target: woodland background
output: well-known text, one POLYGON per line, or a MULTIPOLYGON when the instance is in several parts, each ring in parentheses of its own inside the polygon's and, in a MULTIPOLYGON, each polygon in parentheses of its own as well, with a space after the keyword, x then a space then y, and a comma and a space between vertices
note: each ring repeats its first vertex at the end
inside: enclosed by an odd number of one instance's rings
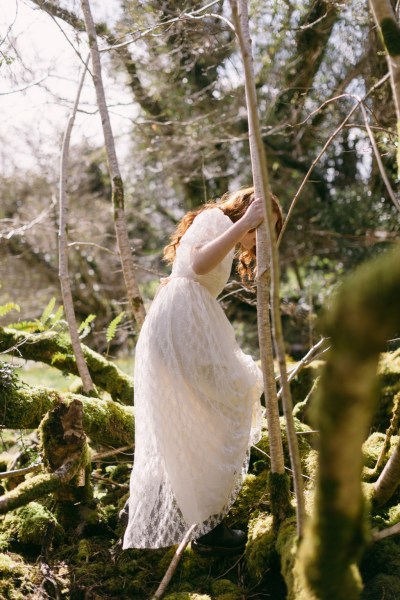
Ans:
MULTIPOLYGON (((179 218, 188 210, 252 181, 242 67, 234 35, 223 18, 230 18, 230 3, 163 0, 136 2, 122 0, 103 7, 101 2, 92 4, 100 48, 118 47, 101 53, 107 96, 125 188, 125 210, 139 286, 148 307, 161 277, 169 273, 160 256, 179 218)), ((18 0, 6 2, 6 22, 0 44, 2 84, 0 103, 6 116, 1 130, 0 215, 0 305, 5 308, 0 323, 20 332, 65 334, 58 270, 58 184, 61 141, 77 90, 79 74, 89 49, 79 1, 18 0), (27 30, 46 19, 50 40, 43 39, 41 53, 56 32, 63 50, 44 65, 25 46, 23 18, 27 30), (26 118, 13 98, 25 97, 26 118)), ((386 172, 394 190, 398 184, 396 117, 387 69, 385 52, 366 1, 273 0, 250 3, 250 21, 262 133, 270 171, 270 183, 286 214, 310 166, 358 100, 368 94, 363 106, 386 172)), ((329 309, 342 278, 370 258, 383 253, 399 238, 399 213, 387 191, 375 159, 363 112, 357 108, 328 146, 305 185, 279 247, 282 275, 281 308, 288 361, 300 359, 320 338, 317 320, 322 308, 329 309)), ((94 490, 100 507, 71 518, 82 537, 79 542, 68 537, 68 518, 54 517, 53 549, 45 564, 52 564, 52 575, 39 570, 30 580, 25 567, 46 551, 46 528, 55 511, 54 500, 26 505, 24 523, 33 522, 32 530, 24 532, 16 510, 6 515, 2 541, 5 597, 145 598, 167 566, 165 555, 119 557, 119 574, 103 572, 120 534, 116 508, 122 506, 131 463, 131 449, 94 463, 94 490)), ((92 84, 88 76, 73 133, 68 168, 69 225, 69 266, 75 310, 85 345, 116 363, 131 377, 136 333, 127 308, 126 293, 117 252, 111 201, 111 187, 92 84)), ((265 561, 250 550, 247 568, 217 563, 210 566, 188 557, 175 584, 176 598, 240 598, 285 597, 287 587, 278 571, 276 556, 265 561), (275 573, 268 584, 266 573, 275 573)), ((243 287, 235 273, 220 298, 243 349, 258 357, 255 292, 243 287)), ((60 362, 64 374, 70 370, 54 348, 49 359, 36 355, 13 357, 2 342, 2 379, 18 375, 8 365, 20 365, 18 377, 32 385, 44 384, 64 392, 78 382, 54 374, 55 370, 36 365, 60 362)), ((6 422, 2 432, 3 471, 31 464, 39 457, 40 445, 35 424, 6 422)), ((386 401, 371 429, 375 442, 383 442, 399 380, 398 336, 393 335, 386 345, 387 361, 386 401)), ((249 507, 259 512, 268 508, 268 500, 260 492, 267 464, 254 458, 252 475, 257 499, 244 491, 244 505, 237 508, 237 522, 242 523, 249 507)), ((305 400, 321 367, 315 363, 292 384, 296 403, 305 400)), ((129 444, 129 436, 106 440, 91 432, 92 451, 100 455, 108 449, 129 444)), ((396 598, 393 583, 366 593, 365 598, 396 598)))

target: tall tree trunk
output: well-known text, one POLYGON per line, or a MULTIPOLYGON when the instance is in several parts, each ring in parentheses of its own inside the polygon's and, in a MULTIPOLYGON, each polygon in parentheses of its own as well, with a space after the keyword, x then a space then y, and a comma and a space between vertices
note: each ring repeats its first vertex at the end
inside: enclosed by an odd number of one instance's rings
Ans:
POLYGON ((314 413, 316 428, 320 431, 319 454, 319 469, 313 515, 300 547, 298 562, 294 572, 300 574, 306 583, 304 593, 296 595, 296 600, 354 600, 359 598, 360 580, 356 573, 356 564, 367 541, 367 526, 365 522, 365 504, 362 491, 361 475, 363 466, 362 444, 367 437, 377 398, 376 384, 379 353, 385 350, 387 341, 400 327, 400 314, 398 302, 400 295, 400 245, 390 252, 363 266, 349 277, 338 293, 332 308, 320 323, 324 334, 330 338, 331 345, 320 381, 314 413))
MULTIPOLYGON (((294 426, 291 395, 287 377, 284 344, 280 312, 279 282, 280 275, 278 251, 273 223, 273 212, 270 194, 266 158, 260 129, 253 63, 248 22, 247 0, 231 1, 236 31, 238 38, 244 66, 246 98, 249 126, 249 136, 255 193, 256 197, 261 197, 264 201, 265 222, 258 230, 257 240, 258 274, 259 287, 258 292, 258 301, 260 305, 261 319, 260 328, 267 326, 268 300, 268 262, 271 267, 271 302, 274 345, 279 364, 284 412, 286 420, 288 441, 296 496, 297 526, 298 536, 301 537, 305 511, 302 477, 298 444, 294 426)), ((267 414, 271 428, 269 435, 273 438, 276 450, 274 458, 274 467, 280 475, 283 470, 281 451, 281 443, 278 439, 278 416, 276 386, 273 376, 272 349, 270 344, 265 338, 271 334, 261 332, 263 366, 265 387, 268 407, 267 414)))
POLYGON ((93 394, 95 390, 84 356, 80 341, 76 319, 70 282, 68 264, 68 240, 67 236, 68 214, 68 199, 66 191, 68 177, 67 172, 69 148, 71 134, 78 106, 89 59, 88 56, 82 75, 72 113, 68 121, 64 136, 60 165, 60 186, 59 193, 60 199, 59 240, 59 275, 65 313, 71 340, 71 343, 75 357, 78 371, 82 381, 83 391, 88 394, 93 394))
POLYGON ((370 0, 371 9, 373 16, 382 36, 384 46, 387 52, 387 58, 397 118, 397 128, 399 139, 397 154, 398 173, 400 178, 400 27, 398 23, 390 0, 370 0))
POLYGON ((135 271, 127 229, 124 207, 124 189, 116 153, 114 140, 106 101, 102 77, 100 57, 97 42, 96 32, 91 12, 89 0, 81 0, 81 4, 88 36, 93 70, 93 78, 96 94, 103 129, 107 159, 112 187, 112 199, 114 210, 114 218, 117 241, 128 298, 129 309, 136 320, 138 331, 145 320, 145 311, 143 301, 136 280, 135 271))

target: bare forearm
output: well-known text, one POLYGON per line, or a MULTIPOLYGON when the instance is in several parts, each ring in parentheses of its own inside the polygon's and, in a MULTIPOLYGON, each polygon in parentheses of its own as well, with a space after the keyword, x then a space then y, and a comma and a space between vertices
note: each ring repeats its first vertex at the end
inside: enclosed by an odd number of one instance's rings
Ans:
POLYGON ((249 225, 246 220, 242 218, 231 226, 230 228, 214 240, 202 246, 193 248, 192 252, 191 263, 192 267, 196 274, 203 275, 207 273, 217 266, 225 257, 229 251, 237 245, 249 229, 249 225))

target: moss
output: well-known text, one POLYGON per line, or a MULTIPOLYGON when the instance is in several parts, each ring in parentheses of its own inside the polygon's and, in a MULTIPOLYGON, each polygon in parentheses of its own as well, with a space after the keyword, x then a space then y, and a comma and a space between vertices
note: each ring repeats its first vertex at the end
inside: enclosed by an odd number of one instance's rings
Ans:
POLYGON ((394 57, 400 55, 400 27, 394 18, 384 18, 380 23, 382 34, 386 48, 390 56, 394 57))
POLYGON ((11 553, 9 554, 0 554, 0 597, 9 600, 26 600, 34 590, 34 585, 29 576, 35 576, 35 570, 30 568, 27 564, 25 564, 20 556, 16 554, 11 553))
POLYGON ((56 517, 46 508, 43 505, 36 502, 30 502, 29 504, 13 512, 6 515, 2 524, 2 530, 7 532, 8 536, 21 544, 28 545, 41 546, 45 534, 49 523, 54 523, 55 527, 55 540, 59 541, 64 534, 63 530, 57 521, 56 517))
POLYGON ((229 526, 243 528, 247 528, 247 524, 249 520, 249 516, 255 511, 264 511, 269 507, 268 496, 268 471, 264 470, 258 475, 248 474, 245 479, 243 485, 235 502, 229 513, 228 520, 229 526))
POLYGON ((291 517, 282 523, 279 529, 276 542, 276 550, 280 558, 281 571, 287 586, 289 595, 288 600, 297 598, 295 592, 294 569, 294 565, 297 549, 297 534, 296 517, 291 517))
POLYGON ((241 600, 243 597, 243 590, 239 590, 241 589, 231 581, 227 579, 221 579, 214 581, 211 585, 211 589, 212 597, 218 600, 241 600))
MULTIPOLYGON (((293 402, 294 405, 303 402, 311 390, 316 379, 320 374, 324 365, 324 361, 320 360, 315 360, 310 363, 301 369, 291 383, 291 387, 293 402)), ((307 415, 305 413, 300 416, 300 414, 294 415, 308 423, 307 415)), ((296 407, 295 405, 295 410, 299 410, 296 407)))
POLYGON ((361 597, 364 600, 398 600, 400 597, 400 578, 395 575, 380 574, 370 581, 365 587, 361 597))
POLYGON ((384 433, 378 432, 373 432, 364 443, 362 447, 362 451, 364 456, 364 463, 366 467, 373 469, 375 466, 379 456, 384 443, 385 437, 384 433))
POLYGON ((376 542, 372 545, 368 547, 363 556, 360 565, 360 569, 363 577, 363 581, 367 582, 380 574, 390 575, 396 573, 400 573, 400 542, 394 537, 389 537, 376 542))
POLYGON ((167 594, 169 595, 165 596, 165 600, 211 600, 210 596, 206 595, 193 593, 183 592, 176 592, 178 593, 167 594))
POLYGON ((290 479, 286 473, 281 474, 277 473, 269 473, 268 486, 270 492, 271 510, 274 520, 274 527, 277 531, 281 522, 291 515, 294 511, 292 506, 290 503, 290 479))
POLYGON ((268 571, 278 568, 278 556, 275 547, 276 535, 274 531, 272 515, 262 513, 249 522, 249 527, 248 540, 245 553, 246 568, 251 581, 257 582, 265 576, 268 571))
MULTIPOLYGON (((9 352, 10 348, 16 348, 13 352, 19 357, 45 363, 65 372, 79 375, 69 337, 64 333, 47 331, 42 333, 31 334, 24 331, 18 331, 14 329, 0 327, 0 351, 9 352)), ((83 344, 83 351, 94 384, 110 393, 114 399, 131 406, 133 402, 133 378, 122 371, 113 363, 83 344)))

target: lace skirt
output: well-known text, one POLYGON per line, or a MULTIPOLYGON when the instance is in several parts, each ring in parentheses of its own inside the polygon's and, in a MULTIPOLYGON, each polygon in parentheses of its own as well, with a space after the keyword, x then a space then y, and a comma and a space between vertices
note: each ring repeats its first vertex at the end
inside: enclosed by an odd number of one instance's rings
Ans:
POLYGON ((135 454, 130 484, 129 519, 123 541, 123 548, 157 548, 179 543, 192 524, 197 524, 192 536, 197 537, 213 529, 223 518, 236 498, 248 466, 249 447, 260 439, 262 377, 259 369, 250 356, 244 354, 237 345, 233 329, 216 299, 200 284, 187 278, 174 278, 157 293, 146 319, 136 347, 134 382, 135 386, 135 454))

